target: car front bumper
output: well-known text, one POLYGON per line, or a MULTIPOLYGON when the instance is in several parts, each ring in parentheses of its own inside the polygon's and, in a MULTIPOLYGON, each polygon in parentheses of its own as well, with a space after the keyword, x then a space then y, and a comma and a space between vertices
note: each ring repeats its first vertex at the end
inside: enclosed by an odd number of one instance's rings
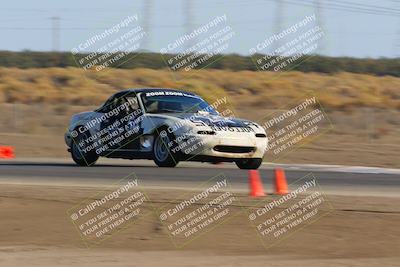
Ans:
POLYGON ((203 156, 208 157, 226 158, 237 159, 262 158, 264 156, 268 142, 266 137, 255 137, 255 133, 240 134, 218 133, 214 135, 199 134, 193 135, 178 142, 180 151, 186 156, 186 158, 203 156))

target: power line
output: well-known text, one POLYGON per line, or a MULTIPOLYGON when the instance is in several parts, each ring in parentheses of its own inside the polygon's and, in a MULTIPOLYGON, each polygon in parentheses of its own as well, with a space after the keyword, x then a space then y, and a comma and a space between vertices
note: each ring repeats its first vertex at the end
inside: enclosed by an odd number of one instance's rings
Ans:
MULTIPOLYGON (((324 9, 328 9, 335 10, 352 12, 357 13, 361 13, 379 15, 386 16, 400 16, 400 9, 395 9, 388 7, 373 5, 364 4, 347 2, 347 1, 336 0, 332 0, 328 3, 325 3, 322 5, 324 9)), ((313 0, 308 1, 304 0, 288 1, 290 0, 281 0, 281 2, 287 3, 293 5, 304 6, 308 6, 313 7, 314 5, 313 0)), ((277 0, 259 0, 259 2, 256 0, 244 0, 239 2, 235 2, 235 4, 252 5, 268 2, 274 2, 277 0)), ((400 2, 400 1, 393 1, 394 2, 400 2)))
POLYGON ((340 0, 325 0, 328 2, 338 3, 350 6, 364 8, 369 8, 377 10, 392 11, 400 11, 399 9, 395 9, 387 7, 372 5, 368 4, 364 4, 356 3, 340 0))
MULTIPOLYGON (((356 13, 360 13, 376 15, 389 16, 400 16, 400 12, 381 11, 379 10, 374 9, 370 9, 355 7, 351 7, 343 5, 335 4, 330 4, 328 3, 323 5, 324 9, 336 10, 340 11, 344 11, 356 13)), ((303 0, 297 0, 298 2, 293 2, 286 0, 280 0, 286 3, 294 5, 307 6, 313 7, 313 3, 309 1, 303 0), (299 3, 299 2, 303 2, 304 3, 299 3)), ((270 1, 272 0, 267 0, 270 1)))

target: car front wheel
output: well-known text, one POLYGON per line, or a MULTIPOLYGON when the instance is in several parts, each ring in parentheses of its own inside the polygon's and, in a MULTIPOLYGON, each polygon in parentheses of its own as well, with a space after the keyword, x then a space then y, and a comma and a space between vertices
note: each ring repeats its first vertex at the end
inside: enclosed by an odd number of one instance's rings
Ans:
POLYGON ((153 146, 153 159, 157 166, 162 167, 174 167, 178 164, 178 160, 176 156, 174 158, 175 152, 171 151, 170 146, 171 142, 173 143, 174 138, 173 134, 167 133, 167 131, 163 130, 155 137, 155 138, 153 146))
POLYGON ((77 138, 77 140, 72 140, 71 149, 71 156, 75 163, 79 165, 80 166, 90 166, 94 164, 98 159, 99 157, 94 151, 90 151, 86 153, 80 149, 78 144, 79 142, 87 137, 86 135, 82 135, 77 138))
POLYGON ((245 159, 236 161, 236 165, 241 169, 258 169, 262 163, 262 159, 258 158, 253 158, 255 159, 245 159))

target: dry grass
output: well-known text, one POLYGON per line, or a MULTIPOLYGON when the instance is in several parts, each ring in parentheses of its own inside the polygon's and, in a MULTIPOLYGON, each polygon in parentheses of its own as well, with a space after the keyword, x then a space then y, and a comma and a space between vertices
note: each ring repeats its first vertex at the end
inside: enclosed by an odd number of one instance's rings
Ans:
POLYGON ((288 155, 282 162, 362 165, 399 167, 400 109, 400 78, 343 73, 328 75, 313 73, 289 72, 281 74, 266 72, 207 70, 196 71, 184 78, 176 81, 169 70, 136 69, 130 70, 109 69, 101 72, 85 72, 78 68, 21 69, 9 68, 0 68, 0 144, 15 145, 18 157, 27 156, 65 157, 69 156, 65 149, 63 135, 72 114, 87 110, 92 110, 101 104, 113 93, 125 88, 144 87, 168 87, 185 89, 199 94, 211 102, 218 97, 227 96, 229 103, 238 117, 257 120, 276 109, 287 108, 290 103, 299 104, 307 92, 314 92, 331 119, 334 129, 320 138, 288 155))
POLYGON ((343 73, 332 75, 326 75, 314 73, 288 72, 280 74, 269 72, 260 72, 242 71, 238 72, 219 70, 201 70, 191 72, 189 76, 177 81, 169 70, 134 69, 130 70, 110 69, 99 72, 84 71, 78 68, 19 69, 13 68, 0 68, 0 102, 11 103, 42 103, 55 104, 98 105, 112 94, 122 89, 140 87, 166 87, 179 88, 195 92, 210 100, 217 96, 228 95, 234 102, 260 108, 279 108, 284 103, 293 99, 298 99, 307 92, 314 91, 317 95, 322 105, 330 110, 347 110, 357 107, 368 107, 384 109, 400 109, 400 78, 388 76, 380 77, 359 74, 343 73))

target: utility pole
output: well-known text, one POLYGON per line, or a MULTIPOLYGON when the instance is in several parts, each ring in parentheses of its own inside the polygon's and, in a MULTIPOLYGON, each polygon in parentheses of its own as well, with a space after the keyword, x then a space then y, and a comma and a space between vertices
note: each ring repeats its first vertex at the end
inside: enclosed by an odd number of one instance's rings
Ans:
MULTIPOLYGON (((400 58, 400 50, 399 52, 400 48, 400 17, 398 20, 397 40, 397 44, 395 39, 395 41, 394 48, 396 52, 395 53, 395 57, 400 58)), ((400 8, 400 1, 398 1, 396 2, 398 7, 400 8)))
POLYGON ((60 59, 58 53, 56 53, 60 51, 60 17, 56 16, 49 18, 51 19, 52 27, 52 49, 53 53, 52 58, 53 56, 53 62, 54 66, 58 66, 60 62, 60 59))
POLYGON ((319 52, 321 54, 324 52, 326 52, 326 38, 327 38, 326 34, 325 27, 324 23, 322 10, 323 0, 314 0, 314 6, 316 19, 316 23, 320 26, 321 30, 324 34, 322 38, 320 39, 318 44, 317 51, 315 52, 319 52))
POLYGON ((52 23, 52 51, 54 52, 58 52, 60 49, 60 17, 56 16, 50 18, 52 23))
POLYGON ((143 26, 143 30, 145 33, 146 34, 141 44, 141 50, 146 50, 144 49, 150 50, 151 40, 150 38, 151 34, 150 35, 151 27, 151 14, 153 7, 153 0, 143 0, 143 15, 142 20, 143 26))
MULTIPOLYGON (((283 0, 275 0, 275 5, 276 9, 275 16, 274 30, 274 34, 279 34, 282 29, 283 20, 284 12, 284 3, 281 1, 283 0)), ((281 44, 282 43, 278 40, 276 40, 271 47, 271 54, 277 56, 279 55, 275 54, 275 50, 279 48, 281 44)))
MULTIPOLYGON (((190 34, 193 29, 194 24, 193 23, 193 0, 183 0, 184 23, 185 33, 186 34, 190 34)), ((187 49, 191 47, 195 42, 195 39, 191 39, 187 41, 186 42, 185 49, 187 49)))
POLYGON ((397 33, 397 45, 395 42, 395 51, 397 51, 397 53, 395 53, 395 57, 400 58, 400 50, 399 52, 400 48, 400 21, 399 23, 399 27, 397 33))

